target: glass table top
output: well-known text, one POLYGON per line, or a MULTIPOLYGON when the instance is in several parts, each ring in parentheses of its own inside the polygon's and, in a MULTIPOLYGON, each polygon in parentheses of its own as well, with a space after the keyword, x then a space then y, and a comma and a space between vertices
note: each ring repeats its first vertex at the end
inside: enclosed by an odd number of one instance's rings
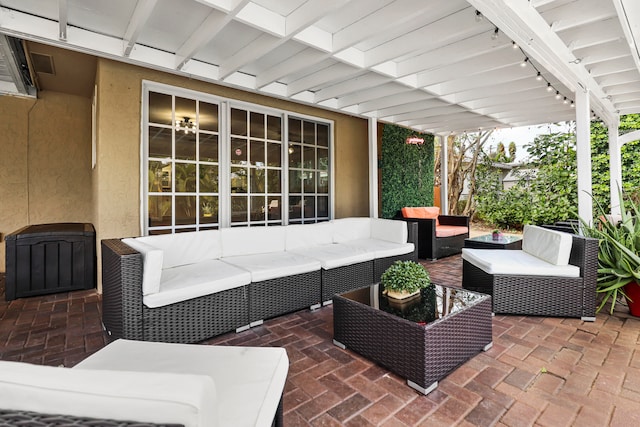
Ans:
POLYGON ((467 240, 480 242, 497 243, 501 243, 506 244, 510 243, 515 242, 522 239, 522 237, 517 235, 508 235, 502 234, 499 239, 493 239, 492 234, 483 235, 469 238, 467 240))
POLYGON ((427 324, 460 311, 488 297, 487 295, 471 292, 461 288, 447 287, 433 284, 421 290, 420 294, 401 300, 390 298, 384 295, 379 284, 375 284, 370 286, 341 294, 340 296, 369 306, 374 309, 383 311, 416 323, 427 324))

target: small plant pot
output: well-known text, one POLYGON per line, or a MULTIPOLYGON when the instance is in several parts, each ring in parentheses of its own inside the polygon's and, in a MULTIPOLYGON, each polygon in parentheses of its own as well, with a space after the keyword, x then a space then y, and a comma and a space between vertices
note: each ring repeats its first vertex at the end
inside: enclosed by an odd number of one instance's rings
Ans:
POLYGON ((496 241, 501 240, 502 236, 502 233, 494 233, 496 232, 492 233, 492 240, 496 241))
POLYGON ((624 291, 627 297, 627 302, 629 309, 631 315, 635 316, 640 317, 640 283, 632 282, 624 286, 624 291))
POLYGON ((403 300, 418 295, 420 292, 420 290, 410 293, 406 291, 397 292, 397 291, 388 290, 384 292, 386 292, 388 297, 391 299, 399 300, 403 300))

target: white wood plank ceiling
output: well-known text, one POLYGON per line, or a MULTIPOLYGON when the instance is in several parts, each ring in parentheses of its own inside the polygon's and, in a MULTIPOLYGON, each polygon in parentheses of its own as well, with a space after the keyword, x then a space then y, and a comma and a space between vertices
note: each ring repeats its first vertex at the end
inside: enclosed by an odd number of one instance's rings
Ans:
POLYGON ((574 91, 588 89, 594 114, 608 121, 618 114, 640 113, 640 1, 631 0, 200 0, 0 0, 0 33, 140 65, 364 117, 372 117, 427 132, 444 133, 528 125, 575 119, 574 91))

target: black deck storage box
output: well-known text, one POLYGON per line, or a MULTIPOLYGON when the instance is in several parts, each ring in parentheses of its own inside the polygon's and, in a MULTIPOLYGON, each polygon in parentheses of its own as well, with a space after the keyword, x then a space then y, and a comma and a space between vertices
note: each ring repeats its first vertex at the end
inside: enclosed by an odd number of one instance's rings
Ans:
POLYGON ((33 225, 22 228, 6 236, 6 300, 53 293, 95 288, 96 283, 96 252, 95 229, 91 223, 57 223, 33 225))

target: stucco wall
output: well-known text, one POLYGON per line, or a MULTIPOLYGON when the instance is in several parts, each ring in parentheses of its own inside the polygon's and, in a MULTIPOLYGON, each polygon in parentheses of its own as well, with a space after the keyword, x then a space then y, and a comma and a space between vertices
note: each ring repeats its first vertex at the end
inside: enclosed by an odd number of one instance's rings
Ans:
POLYGON ((91 110, 90 99, 53 92, 41 92, 37 100, 5 96, 0 96, 0 181, 0 233, 4 234, 0 248, 0 271, 5 271, 5 248, 4 235, 30 224, 62 222, 93 222, 91 179, 91 110))
POLYGON ((148 80, 211 94, 328 119, 335 120, 335 217, 358 216, 368 216, 368 157, 367 120, 333 113, 311 107, 246 92, 109 60, 99 58, 97 75, 98 93, 98 163, 94 177, 96 217, 99 239, 140 235, 140 124, 142 80, 148 80))

